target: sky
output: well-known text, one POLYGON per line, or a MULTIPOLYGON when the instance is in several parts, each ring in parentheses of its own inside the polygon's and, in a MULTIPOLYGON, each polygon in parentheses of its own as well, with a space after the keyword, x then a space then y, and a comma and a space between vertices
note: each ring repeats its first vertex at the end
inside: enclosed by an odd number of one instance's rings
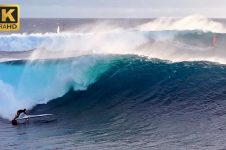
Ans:
POLYGON ((21 17, 24 18, 145 18, 168 17, 183 17, 191 15, 200 15, 212 18, 226 18, 226 0, 0 0, 0 4, 19 4, 21 11, 21 17))

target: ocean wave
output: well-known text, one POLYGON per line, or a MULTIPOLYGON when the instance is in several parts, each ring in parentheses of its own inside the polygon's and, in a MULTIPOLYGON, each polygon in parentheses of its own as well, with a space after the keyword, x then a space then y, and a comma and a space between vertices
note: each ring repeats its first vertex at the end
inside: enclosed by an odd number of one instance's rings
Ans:
MULTIPOLYGON (((76 58, 57 60, 44 60, 27 63, 15 61, 16 62, 1 63, 0 66, 1 71, 0 76, 0 84, 1 90, 0 94, 1 98, 0 107, 0 116, 4 118, 11 119, 17 109, 24 108, 32 108, 38 104, 45 104, 54 99, 61 97, 64 99, 65 94, 72 89, 74 91, 83 91, 88 89, 90 93, 82 95, 86 97, 92 97, 93 94, 100 98, 90 98, 94 101, 102 99, 117 97, 122 97, 122 94, 131 93, 126 96, 128 99, 141 96, 139 99, 161 100, 162 101, 168 100, 167 95, 172 96, 175 101, 194 95, 193 99, 204 96, 210 92, 213 87, 218 88, 218 93, 223 91, 222 87, 224 82, 225 68, 223 65, 216 65, 206 62, 191 62, 171 63, 155 59, 151 60, 147 58, 128 55, 115 55, 113 56, 84 56, 76 58), (185 95, 182 97, 176 97, 181 94, 185 95)), ((70 105, 71 102, 65 103, 70 105)))

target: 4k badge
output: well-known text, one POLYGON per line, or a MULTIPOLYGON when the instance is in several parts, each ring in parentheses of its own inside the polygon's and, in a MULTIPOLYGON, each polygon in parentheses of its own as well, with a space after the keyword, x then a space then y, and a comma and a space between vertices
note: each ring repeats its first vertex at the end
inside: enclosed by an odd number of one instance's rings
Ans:
POLYGON ((0 5, 0 31, 18 31, 20 28, 20 21, 19 6, 17 5, 13 5, 15 4, 10 5, 6 4, 8 5, 0 5))

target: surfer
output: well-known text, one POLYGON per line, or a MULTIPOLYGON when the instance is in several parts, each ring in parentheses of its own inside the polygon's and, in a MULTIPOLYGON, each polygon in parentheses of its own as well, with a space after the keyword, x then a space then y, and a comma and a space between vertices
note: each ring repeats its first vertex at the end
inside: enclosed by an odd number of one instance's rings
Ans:
POLYGON ((17 123, 16 119, 22 114, 23 114, 27 115, 26 110, 27 109, 22 109, 24 110, 18 110, 16 115, 12 121, 13 126, 14 125, 17 125, 17 123))
POLYGON ((17 119, 22 113, 26 115, 27 115, 26 110, 27 109, 22 109, 24 110, 18 110, 16 115, 14 119, 13 120, 17 119))

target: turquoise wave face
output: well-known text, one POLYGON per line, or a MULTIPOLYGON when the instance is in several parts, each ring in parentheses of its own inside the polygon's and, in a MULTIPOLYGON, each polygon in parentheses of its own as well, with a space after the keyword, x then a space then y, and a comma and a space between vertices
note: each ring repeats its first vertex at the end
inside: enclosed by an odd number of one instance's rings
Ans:
MULTIPOLYGON (((146 104, 147 109, 153 105, 157 105, 168 108, 169 105, 183 105, 177 108, 189 107, 196 107, 196 105, 189 105, 194 103, 200 105, 207 103, 210 101, 216 101, 224 99, 226 93, 224 88, 226 81, 226 65, 215 64, 207 62, 187 62, 173 63, 156 59, 150 59, 142 57, 127 55, 123 56, 117 56, 116 59, 111 59, 107 69, 103 72, 93 84, 89 85, 85 91, 72 91, 72 90, 65 95, 47 104, 44 113, 48 112, 50 110, 56 110, 50 113, 58 113, 62 115, 62 117, 66 115, 73 117, 73 113, 86 112, 86 111, 93 112, 95 107, 102 113, 102 112, 117 108, 122 114, 128 110, 126 107, 138 107, 141 105, 146 104)), ((95 70, 100 70, 103 65, 98 65, 95 70)))
POLYGON ((45 103, 52 99, 63 96, 68 90, 72 88, 75 90, 85 90, 88 86, 96 81, 101 74, 107 70, 109 65, 110 59, 100 56, 85 56, 66 60, 59 60, 27 62, 18 61, 14 62, 0 63, 0 85, 1 89, 0 95, 1 99, 0 104, 0 113, 1 117, 7 118, 11 118, 17 109, 24 108, 30 108, 38 104, 45 103))

